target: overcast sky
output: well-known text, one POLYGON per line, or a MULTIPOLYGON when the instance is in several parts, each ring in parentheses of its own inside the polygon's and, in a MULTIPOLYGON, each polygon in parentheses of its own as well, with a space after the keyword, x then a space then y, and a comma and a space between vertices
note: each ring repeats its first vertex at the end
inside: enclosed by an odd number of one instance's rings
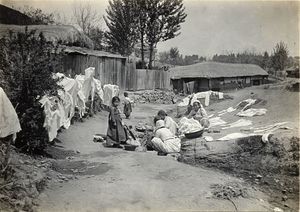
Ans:
MULTIPOLYGON (((246 50, 254 50, 257 52, 262 52, 266 50, 270 53, 277 42, 283 41, 288 45, 289 51, 292 56, 299 55, 299 1, 292 2, 282 1, 271 2, 269 1, 214 1, 184 0, 187 15, 186 22, 182 24, 181 34, 177 38, 158 44, 158 51, 163 51, 167 50, 171 47, 178 47, 182 54, 196 54, 206 56, 211 56, 216 53, 239 52, 246 50)), ((71 17, 72 10, 75 0, 1 0, 8 6, 22 7, 25 5, 37 7, 47 12, 57 12, 63 14, 68 18, 71 17)), ((105 15, 105 10, 108 4, 108 0, 81 0, 81 2, 89 2, 100 14, 105 15)), ((105 27, 105 23, 101 24, 105 27)))

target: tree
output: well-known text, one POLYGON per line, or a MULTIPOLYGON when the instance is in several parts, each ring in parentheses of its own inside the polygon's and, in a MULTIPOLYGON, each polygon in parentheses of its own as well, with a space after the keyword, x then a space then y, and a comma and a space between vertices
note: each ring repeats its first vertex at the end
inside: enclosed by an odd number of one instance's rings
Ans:
POLYGON ((180 28, 180 24, 184 22, 187 15, 185 14, 183 4, 183 0, 147 0, 146 5, 147 16, 146 33, 147 42, 149 46, 149 69, 152 69, 153 55, 154 50, 156 47, 157 43, 171 39, 179 35, 180 28))
POLYGON ((16 109, 20 122, 22 131, 17 134, 16 146, 21 148, 24 151, 33 153, 42 150, 48 142, 48 135, 46 130, 43 126, 44 120, 44 112, 39 101, 44 95, 48 94, 55 95, 57 90, 59 87, 56 82, 52 77, 54 71, 58 72, 60 58, 57 54, 57 49, 51 42, 47 42, 42 33, 35 37, 35 31, 28 31, 26 27, 25 32, 14 34, 11 33, 9 37, 0 39, 0 68, 3 72, 3 81, 7 82, 5 88, 9 98, 16 109))
POLYGON ((42 11, 41 9, 37 8, 30 7, 26 6, 27 7, 24 7, 22 12, 29 17, 30 17, 33 23, 33 24, 42 25, 54 24, 54 14, 52 13, 48 14, 42 11))
POLYGON ((113 50, 111 51, 117 52, 123 55, 130 55, 132 52, 137 39, 135 14, 134 7, 134 2, 131 0, 110 0, 108 8, 106 10, 107 16, 103 17, 109 30, 105 34, 108 46, 113 50))
POLYGON ((179 51, 177 47, 172 47, 169 52, 170 61, 172 65, 176 65, 178 62, 178 60, 180 56, 179 51))
POLYGON ((265 51, 263 57, 262 67, 263 69, 267 69, 269 67, 270 59, 269 55, 267 51, 265 51))
POLYGON ((159 55, 159 62, 164 63, 162 64, 166 63, 169 64, 170 60, 170 56, 169 51, 163 51, 165 52, 160 52, 159 55))
POLYGON ((77 3, 79 4, 75 4, 73 8, 73 17, 76 23, 82 30, 86 35, 89 35, 92 28, 96 28, 99 27, 99 23, 101 18, 98 14, 96 10, 92 9, 92 6, 88 3, 83 3, 85 4, 77 3))
POLYGON ((142 68, 145 68, 145 57, 144 53, 145 49, 145 38, 147 22, 147 9, 146 4, 147 6, 147 0, 133 0, 134 2, 134 7, 133 11, 134 15, 134 19, 135 19, 138 31, 138 35, 137 36, 140 42, 141 46, 141 58, 142 68))
POLYGON ((287 46, 284 42, 280 41, 282 42, 276 44, 275 48, 273 49, 273 53, 271 61, 271 67, 275 70, 275 74, 279 71, 284 70, 285 66, 286 67, 288 60, 288 50, 287 46))
POLYGON ((89 33, 88 37, 93 41, 94 45, 94 49, 99 50, 103 50, 104 48, 104 37, 105 33, 102 29, 95 27, 97 28, 92 27, 89 31, 89 33))

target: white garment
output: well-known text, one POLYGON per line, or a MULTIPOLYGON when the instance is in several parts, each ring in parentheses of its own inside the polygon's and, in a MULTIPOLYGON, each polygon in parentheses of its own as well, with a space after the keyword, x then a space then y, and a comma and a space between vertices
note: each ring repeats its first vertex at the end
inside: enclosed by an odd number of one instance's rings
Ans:
POLYGON ((230 125, 222 128, 222 129, 226 129, 238 127, 243 127, 252 125, 252 121, 244 119, 239 119, 239 120, 230 124, 228 124, 230 125))
POLYGON ((180 140, 179 138, 170 139, 166 141, 162 141, 160 138, 154 137, 151 141, 152 144, 155 150, 159 152, 170 153, 180 152, 181 145, 180 140))
POLYGON ((14 108, 4 91, 0 86, 0 137, 3 138, 13 134, 15 134, 20 131, 21 131, 21 129, 18 117, 14 108))
POLYGON ((217 139, 219 141, 223 141, 234 140, 240 138, 242 138, 250 136, 251 135, 240 133, 233 133, 229 134, 221 138, 217 139))
POLYGON ((256 100, 254 99, 247 99, 242 101, 235 107, 239 107, 241 104, 245 104, 246 102, 246 104, 242 109, 241 111, 243 111, 247 109, 254 104, 255 104, 256 100))
POLYGON ((173 134, 174 135, 176 135, 177 131, 179 126, 178 125, 171 117, 167 116, 166 116, 164 120, 165 123, 165 127, 169 129, 173 134))
POLYGON ((103 97, 104 95, 103 90, 101 85, 101 81, 97 79, 94 78, 94 83, 95 91, 103 102, 103 97))
POLYGON ((108 85, 104 85, 103 90, 104 93, 103 98, 103 104, 109 106, 111 106, 111 102, 113 97, 119 95, 119 87, 116 85, 106 84, 108 85))
POLYGON ((267 109, 262 108, 260 109, 256 109, 250 108, 252 109, 248 109, 244 111, 239 111, 241 112, 237 113, 238 116, 245 117, 261 116, 266 114, 267 110, 267 109))
POLYGON ((211 118, 209 119, 210 125, 210 127, 218 126, 227 124, 228 123, 220 118, 222 117, 213 117, 215 118, 211 118))

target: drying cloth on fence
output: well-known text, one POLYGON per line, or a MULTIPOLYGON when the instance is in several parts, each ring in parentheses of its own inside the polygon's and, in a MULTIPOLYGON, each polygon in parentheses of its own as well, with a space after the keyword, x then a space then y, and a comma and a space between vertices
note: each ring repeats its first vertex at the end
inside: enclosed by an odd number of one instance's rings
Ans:
POLYGON ((193 119, 194 118, 189 119, 185 117, 183 117, 179 122, 179 133, 183 134, 188 133, 196 132, 202 130, 203 128, 203 127, 197 120, 193 119))
POLYGON ((103 99, 103 104, 109 106, 111 106, 111 102, 113 97, 119 95, 119 87, 116 85, 106 84, 108 85, 104 85, 103 90, 104 94, 103 99))
POLYGON ((227 122, 223 120, 219 117, 213 117, 215 118, 211 118, 209 119, 210 125, 210 127, 218 126, 227 124, 227 122))
POLYGON ((219 141, 223 141, 234 140, 240 138, 248 137, 249 136, 248 134, 238 133, 233 133, 229 134, 221 138, 217 139, 219 141))
POLYGON ((75 105, 73 104, 73 100, 71 94, 63 90, 58 90, 58 94, 60 98, 58 106, 60 111, 64 111, 60 113, 63 114, 62 121, 62 125, 67 129, 68 129, 71 123, 71 120, 74 115, 75 109, 75 105))
POLYGON ((57 97, 52 97, 44 96, 40 101, 44 110, 45 115, 44 126, 48 133, 49 141, 52 141, 55 137, 56 139, 58 129, 62 126, 63 126, 64 114, 64 110, 63 110, 59 100, 57 97))
POLYGON ((10 135, 15 134, 21 130, 21 129, 18 117, 14 108, 3 89, 0 86, 0 136, 1 138, 6 137, 10 135))
POLYGON ((261 116, 266 114, 267 110, 267 109, 262 108, 260 109, 248 109, 244 111, 239 111, 241 112, 237 113, 238 116, 245 117, 261 116))
POLYGON ((94 78, 94 83, 93 87, 95 91, 95 94, 96 92, 102 101, 103 101, 104 94, 103 91, 102 87, 101 82, 100 80, 94 78))
POLYGON ((252 125, 252 121, 244 119, 239 119, 239 120, 230 124, 228 124, 230 125, 222 128, 222 129, 226 129, 238 127, 243 127, 252 125))
POLYGON ((223 94, 222 92, 206 91, 204 92, 199 92, 188 96, 182 100, 183 101, 178 104, 179 107, 186 106, 188 106, 191 96, 194 95, 192 100, 191 103, 192 105, 194 101, 205 98, 205 102, 204 104, 205 106, 209 106, 210 98, 211 94, 212 95, 218 96, 219 99, 224 99, 223 94))

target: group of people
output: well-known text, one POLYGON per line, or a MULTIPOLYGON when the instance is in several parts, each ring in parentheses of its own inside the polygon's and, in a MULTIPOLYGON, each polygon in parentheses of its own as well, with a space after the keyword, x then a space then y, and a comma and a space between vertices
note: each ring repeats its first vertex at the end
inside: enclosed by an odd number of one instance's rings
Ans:
MULTIPOLYGON (((147 145, 151 146, 155 150, 158 152, 158 155, 165 155, 169 153, 173 153, 180 152, 181 145, 181 141, 178 135, 178 125, 164 110, 160 110, 154 118, 154 122, 155 128, 153 137, 147 145)), ((125 144, 129 138, 128 131, 122 120, 121 113, 118 107, 119 107, 121 102, 119 97, 116 96, 112 98, 112 106, 108 108, 109 113, 108 122, 108 128, 107 133, 106 144, 112 146, 116 147, 120 147, 120 144, 125 144)), ((185 115, 189 118, 193 118, 198 121, 206 129, 209 125, 208 117, 206 112, 200 101, 196 100, 192 103, 190 100, 187 112, 185 115)), ((124 93, 125 98, 124 103, 124 114, 126 118, 129 118, 132 111, 132 102, 128 96, 128 93, 124 93)))

